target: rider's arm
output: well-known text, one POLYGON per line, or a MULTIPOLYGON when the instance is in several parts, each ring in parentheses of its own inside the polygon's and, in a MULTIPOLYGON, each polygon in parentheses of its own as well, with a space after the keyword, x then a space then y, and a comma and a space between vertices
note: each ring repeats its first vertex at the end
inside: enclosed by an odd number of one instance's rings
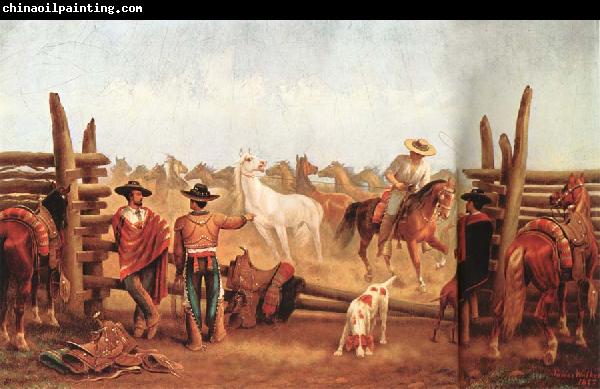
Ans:
POLYGON ((396 179, 394 174, 392 171, 388 170, 385 172, 385 176, 392 185, 396 188, 400 190, 406 190, 406 185, 396 179))
POLYGON ((431 170, 429 166, 426 166, 425 171, 422 176, 419 182, 419 185, 417 189, 420 189, 430 182, 431 176, 431 170))
POLYGON ((214 216, 215 224, 219 227, 223 229, 238 229, 242 227, 247 223, 248 219, 244 216, 228 216, 219 213, 215 213, 214 216))

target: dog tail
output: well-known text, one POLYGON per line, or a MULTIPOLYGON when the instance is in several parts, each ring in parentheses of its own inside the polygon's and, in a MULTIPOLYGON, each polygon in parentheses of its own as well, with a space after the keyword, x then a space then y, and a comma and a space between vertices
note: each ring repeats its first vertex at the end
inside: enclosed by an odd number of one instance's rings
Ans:
POLYGON ((388 280, 383 283, 382 282, 382 286, 386 287, 386 288, 390 286, 392 283, 397 277, 396 275, 393 276, 388 279, 388 280))

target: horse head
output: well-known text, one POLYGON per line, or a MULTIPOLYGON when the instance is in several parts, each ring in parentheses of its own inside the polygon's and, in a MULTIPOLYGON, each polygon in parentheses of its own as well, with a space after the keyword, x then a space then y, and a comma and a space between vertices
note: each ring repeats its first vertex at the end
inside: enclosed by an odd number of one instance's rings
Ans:
POLYGON ((118 171, 128 173, 132 171, 132 167, 128 164, 125 157, 121 158, 115 157, 116 159, 115 166, 111 169, 114 171, 118 171))
POLYGON ((282 176, 283 174, 284 165, 285 161, 279 161, 265 171, 266 176, 282 176))
POLYGON ((67 196, 70 191, 70 186, 65 187, 57 187, 49 192, 42 202, 42 205, 49 211, 56 226, 60 230, 64 229, 66 222, 68 200, 67 196))
POLYGON ((192 170, 187 173, 184 177, 185 180, 200 179, 204 183, 212 181, 213 177, 214 169, 208 167, 205 163, 201 162, 195 166, 192 170))
POLYGON ((146 180, 156 180, 162 178, 166 178, 166 171, 164 166, 165 165, 156 163, 155 166, 146 173, 143 178, 146 180))
POLYGON ((337 167, 336 162, 333 162, 321 170, 320 169, 317 173, 319 177, 331 177, 331 178, 335 177, 335 171, 337 167))
POLYGON ((572 173, 571 173, 567 182, 562 189, 551 194, 549 199, 550 203, 553 207, 565 209, 571 206, 577 205, 585 196, 586 191, 584 186, 585 180, 582 172, 578 178, 572 173))
POLYGON ((266 164, 267 164, 266 160, 261 159, 254 155, 249 152, 243 152, 238 163, 239 164, 240 174, 248 176, 253 176, 256 171, 260 172, 265 173, 266 169, 266 164))
POLYGON ((455 193, 455 184, 453 179, 451 178, 442 185, 441 184, 437 196, 438 200, 437 207, 438 211, 438 215, 444 220, 448 218, 452 209, 455 193))

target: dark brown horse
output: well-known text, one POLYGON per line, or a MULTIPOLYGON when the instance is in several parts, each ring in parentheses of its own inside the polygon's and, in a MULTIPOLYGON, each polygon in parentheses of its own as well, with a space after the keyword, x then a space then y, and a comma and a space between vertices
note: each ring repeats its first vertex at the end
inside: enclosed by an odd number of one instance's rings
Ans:
MULTIPOLYGON (((560 315, 559 324, 561 334, 570 335, 566 323, 566 293, 565 280, 561 278, 557 245, 545 230, 528 229, 526 225, 518 234, 507 250, 505 257, 505 291, 495 308, 496 317, 493 326, 490 343, 492 357, 499 358, 500 354, 498 346, 500 331, 506 339, 510 337, 522 320, 526 295, 527 284, 532 283, 541 293, 534 315, 535 322, 542 328, 547 340, 547 349, 543 358, 545 365, 552 365, 557 358, 558 341, 548 323, 549 311, 558 298, 560 315)), ((598 246, 594 238, 590 214, 590 197, 584 186, 583 176, 576 178, 572 173, 568 182, 561 191, 554 193, 550 198, 550 203, 567 210, 567 220, 580 220, 587 236, 585 244, 583 265, 586 273, 577 281, 578 293, 578 319, 575 336, 577 345, 586 349, 587 345, 583 335, 583 322, 587 310, 592 320, 595 316, 598 298, 598 294, 592 280, 593 275, 598 262, 598 246)), ((545 219, 535 219, 532 223, 545 219)))
MULTIPOLYGON (((29 220, 37 220, 28 210, 21 208, 10 208, 3 211, 2 215, 23 215, 23 217, 6 217, 0 219, 0 342, 5 343, 10 341, 7 329, 6 316, 8 306, 7 297, 9 278, 13 278, 16 282, 16 301, 14 310, 16 318, 16 335, 14 343, 18 350, 28 350, 28 346, 25 340, 23 318, 26 299, 31 295, 34 308, 34 315, 37 307, 35 296, 40 267, 49 263, 48 255, 40 255, 40 236, 43 237, 44 231, 34 227, 29 220)), ((66 216, 67 200, 65 196, 68 191, 62 188, 58 188, 51 191, 42 202, 42 206, 48 211, 55 226, 59 232, 64 228, 66 216)), ((48 283, 47 287, 48 295, 49 311, 54 319, 50 277, 51 273, 48 269, 48 283)))
MULTIPOLYGON (((424 186, 407 201, 409 205, 404 218, 400 219, 402 212, 398 213, 394 235, 395 239, 406 241, 411 259, 414 265, 420 289, 425 291, 425 285, 420 272, 420 257, 421 253, 418 243, 425 241, 439 251, 447 255, 448 247, 435 236, 437 218, 447 219, 450 213, 455 192, 453 180, 435 180, 424 186)), ((352 203, 346 210, 343 221, 338 227, 336 233, 336 238, 343 247, 347 246, 352 238, 355 226, 357 227, 360 237, 360 243, 359 254, 366 268, 365 281, 372 282, 372 270, 367 255, 367 249, 373 237, 378 231, 378 225, 373 224, 372 219, 375 208, 380 199, 374 198, 365 201, 352 203)), ((396 274, 391 264, 391 256, 385 255, 384 257, 388 269, 392 274, 396 274)))
POLYGON ((296 193, 305 195, 314 199, 323 207, 324 219, 333 231, 337 227, 342 220, 346 209, 353 201, 352 197, 343 193, 325 193, 317 190, 313 183, 309 180, 308 176, 317 174, 318 168, 309 162, 305 154, 303 157, 296 156, 296 193))

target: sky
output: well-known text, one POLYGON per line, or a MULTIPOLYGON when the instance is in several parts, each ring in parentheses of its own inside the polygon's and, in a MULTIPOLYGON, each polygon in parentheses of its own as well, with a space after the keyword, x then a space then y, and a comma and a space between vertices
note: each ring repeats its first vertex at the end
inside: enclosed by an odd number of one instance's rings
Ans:
POLYGON ((433 170, 480 167, 479 121, 486 113, 493 131, 497 166, 501 158, 497 140, 503 131, 513 140, 520 97, 527 84, 533 88, 529 138, 528 169, 553 170, 600 167, 599 94, 599 23, 595 21, 138 21, 1 21, 0 26, 0 150, 52 151, 48 94, 58 92, 68 117, 75 149, 80 149, 83 130, 92 116, 96 119, 98 149, 112 159, 125 156, 130 165, 162 163, 170 153, 191 167, 202 161, 220 169, 237 161, 241 147, 272 163, 281 159, 294 162, 295 155, 306 153, 310 160, 322 168, 334 159, 359 169, 368 164, 385 169, 397 154, 406 152, 404 138, 425 138, 439 150, 436 156, 428 158, 433 170))

